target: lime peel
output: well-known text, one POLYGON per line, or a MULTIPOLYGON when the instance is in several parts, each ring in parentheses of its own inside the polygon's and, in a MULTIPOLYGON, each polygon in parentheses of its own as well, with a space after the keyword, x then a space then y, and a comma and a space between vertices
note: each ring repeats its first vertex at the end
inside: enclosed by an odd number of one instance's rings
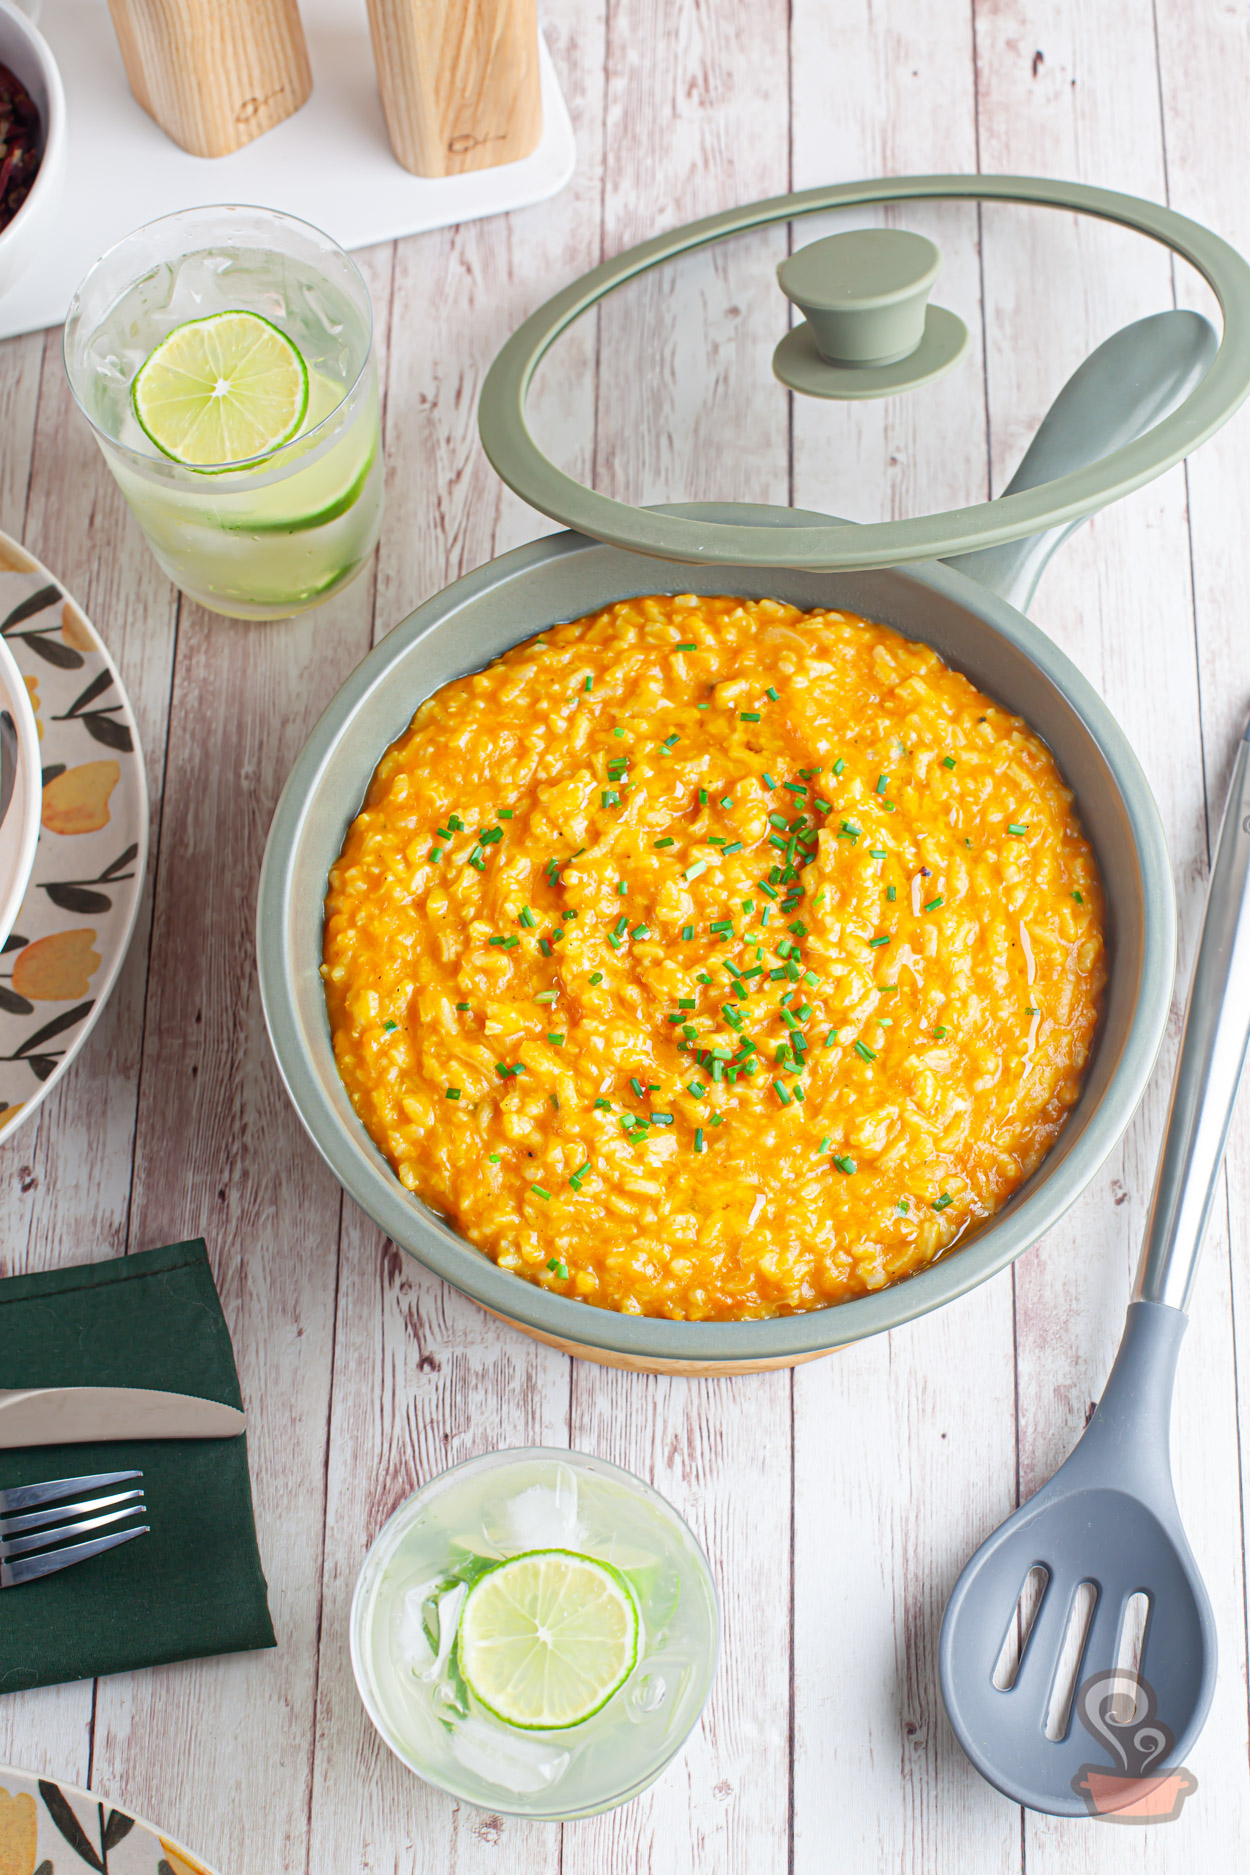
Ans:
POLYGON ((146 436, 165 455, 185 467, 203 469, 242 464, 270 454, 297 435, 309 406, 309 374, 300 350, 276 325, 255 312, 235 309, 180 324, 156 346, 137 372, 132 389, 132 409, 146 436))
POLYGON ((610 1564, 568 1549, 523 1551, 486 1571, 471 1588, 461 1612, 456 1647, 459 1668, 467 1687, 480 1704, 507 1725, 526 1730, 559 1730, 581 1725, 603 1708, 627 1681, 637 1661, 641 1626, 637 1603, 627 1579, 610 1564))

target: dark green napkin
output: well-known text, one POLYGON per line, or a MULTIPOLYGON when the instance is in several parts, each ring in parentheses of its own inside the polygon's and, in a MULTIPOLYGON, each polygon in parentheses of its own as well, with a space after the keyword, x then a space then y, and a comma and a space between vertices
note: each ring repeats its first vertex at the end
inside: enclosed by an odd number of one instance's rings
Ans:
MULTIPOLYGON (((224 1440, 137 1441, 0 1450, 0 1488, 82 1474, 132 1468, 142 1470, 151 1534, 84 1563, 0 1593, 0 1693, 115 1673, 160 1663, 276 1645, 255 1535, 245 1436, 224 1440)), ((0 1280, 0 1388, 66 1385, 114 1385, 166 1389, 242 1406, 231 1344, 202 1239, 118 1259, 0 1280)))

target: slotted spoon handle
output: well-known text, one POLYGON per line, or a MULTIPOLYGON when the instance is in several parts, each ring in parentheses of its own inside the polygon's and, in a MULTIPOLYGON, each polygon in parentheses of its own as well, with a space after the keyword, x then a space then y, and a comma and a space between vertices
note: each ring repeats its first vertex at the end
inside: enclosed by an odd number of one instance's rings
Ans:
POLYGON ((1250 1037, 1250 726, 1238 748, 1213 862, 1199 950, 1191 987, 1163 1145, 1133 1299, 1164 1304, 1183 1311, 1188 1307, 1201 1245, 1216 1192, 1230 1123, 1250 1037))

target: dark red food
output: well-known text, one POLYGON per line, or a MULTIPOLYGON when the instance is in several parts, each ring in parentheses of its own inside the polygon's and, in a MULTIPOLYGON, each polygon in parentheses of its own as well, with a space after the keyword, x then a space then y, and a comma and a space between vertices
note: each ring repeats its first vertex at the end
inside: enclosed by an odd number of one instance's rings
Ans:
POLYGON ((0 233, 4 230, 23 204, 35 180, 40 162, 40 118, 38 109, 19 79, 7 66, 0 64, 0 233))

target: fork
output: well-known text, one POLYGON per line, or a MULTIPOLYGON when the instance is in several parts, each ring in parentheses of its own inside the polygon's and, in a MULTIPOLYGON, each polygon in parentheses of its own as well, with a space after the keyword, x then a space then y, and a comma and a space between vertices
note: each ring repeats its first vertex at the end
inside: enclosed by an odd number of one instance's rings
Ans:
POLYGON ((141 1471, 129 1470, 80 1476, 0 1490, 0 1589, 16 1586, 86 1560, 149 1532, 146 1524, 61 1547, 47 1547, 147 1512, 141 1485, 103 1495, 90 1495, 143 1477, 141 1471))

